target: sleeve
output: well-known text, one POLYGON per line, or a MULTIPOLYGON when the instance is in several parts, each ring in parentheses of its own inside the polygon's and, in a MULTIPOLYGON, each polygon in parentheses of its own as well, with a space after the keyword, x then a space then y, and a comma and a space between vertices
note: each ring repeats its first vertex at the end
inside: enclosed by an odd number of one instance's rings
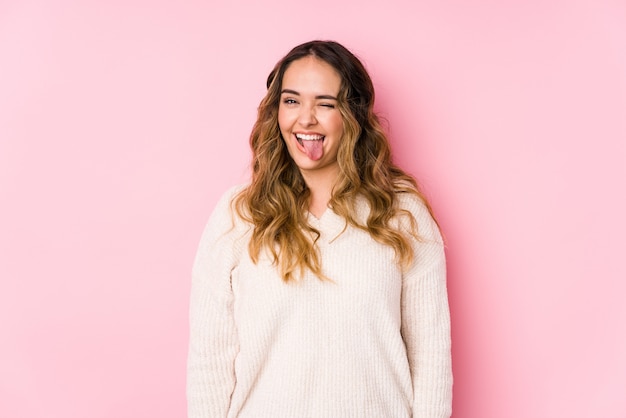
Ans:
POLYGON ((189 418, 226 417, 235 383, 234 363, 238 350, 238 341, 233 312, 233 294, 231 284, 231 273, 237 263, 238 255, 236 233, 230 211, 231 191, 222 197, 213 212, 202 235, 192 270, 192 278, 190 302, 190 332, 187 371, 187 397, 189 418))
POLYGON ((446 267, 443 243, 438 227, 423 204, 414 202, 409 209, 416 219, 421 240, 414 240, 415 258, 413 264, 404 274, 402 292, 402 333, 406 346, 413 386, 413 418, 447 418, 451 416, 452 402, 452 381, 451 354, 450 319, 446 285, 446 267))

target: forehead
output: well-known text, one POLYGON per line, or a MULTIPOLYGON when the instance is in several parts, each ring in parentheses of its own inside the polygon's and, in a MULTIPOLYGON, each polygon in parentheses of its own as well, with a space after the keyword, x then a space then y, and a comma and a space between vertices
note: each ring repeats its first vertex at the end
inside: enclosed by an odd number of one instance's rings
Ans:
POLYGON ((307 56, 291 63, 284 74, 282 82, 282 89, 288 89, 297 91, 301 93, 315 93, 338 94, 341 84, 341 78, 338 73, 331 65, 316 57, 312 56, 307 56))

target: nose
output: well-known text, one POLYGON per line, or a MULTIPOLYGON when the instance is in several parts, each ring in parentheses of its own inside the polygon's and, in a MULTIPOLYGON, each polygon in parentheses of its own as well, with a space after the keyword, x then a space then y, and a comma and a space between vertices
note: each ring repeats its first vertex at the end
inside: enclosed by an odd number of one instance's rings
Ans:
POLYGON ((315 111, 314 106, 304 105, 300 107, 300 110, 298 116, 298 123, 302 126, 309 126, 314 125, 318 122, 315 116, 315 111))

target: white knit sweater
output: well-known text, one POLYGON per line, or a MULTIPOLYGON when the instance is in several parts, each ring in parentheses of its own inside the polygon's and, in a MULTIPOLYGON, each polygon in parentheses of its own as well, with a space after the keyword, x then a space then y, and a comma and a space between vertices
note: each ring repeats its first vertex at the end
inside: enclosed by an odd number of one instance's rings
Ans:
MULTIPOLYGON (((190 341, 187 390, 189 418, 255 417, 288 418, 410 417, 429 418, 449 417, 451 413, 452 386, 449 312, 447 300, 444 250, 438 229, 423 204, 413 195, 399 194, 400 205, 414 214, 423 242, 414 241, 415 263, 404 272, 394 261, 394 250, 376 242, 365 232, 349 226, 342 234, 346 222, 328 208, 320 219, 310 216, 310 222, 322 235, 318 241, 324 272, 334 283, 320 281, 309 272, 297 283, 284 283, 268 257, 262 256, 257 265, 251 261, 247 248, 251 228, 230 212, 230 202, 235 188, 224 195, 215 209, 202 236, 193 270, 190 315, 190 341)), ((368 205, 361 200, 356 209, 362 220, 367 214, 368 205)))

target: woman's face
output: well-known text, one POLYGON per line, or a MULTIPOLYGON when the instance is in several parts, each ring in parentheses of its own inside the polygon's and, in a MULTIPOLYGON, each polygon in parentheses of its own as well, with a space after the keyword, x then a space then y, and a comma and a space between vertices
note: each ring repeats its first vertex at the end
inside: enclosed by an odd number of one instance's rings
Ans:
POLYGON ((337 105, 341 82, 339 74, 327 63, 313 56, 308 56, 295 61, 288 67, 283 77, 278 115, 279 127, 289 153, 305 178, 314 175, 329 175, 334 176, 338 175, 337 153, 343 133, 343 119, 337 105))

